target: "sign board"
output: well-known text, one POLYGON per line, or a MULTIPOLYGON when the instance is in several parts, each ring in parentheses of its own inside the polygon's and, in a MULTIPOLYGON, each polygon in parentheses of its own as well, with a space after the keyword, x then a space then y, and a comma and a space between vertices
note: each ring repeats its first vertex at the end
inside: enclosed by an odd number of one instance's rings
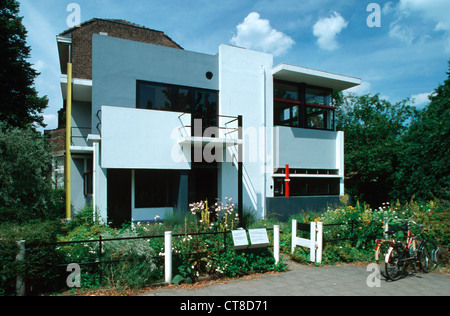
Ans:
POLYGON ((251 248, 255 248, 268 247, 269 243, 269 241, 266 229, 252 229, 248 231, 250 232, 249 233, 251 244, 251 248))
POLYGON ((234 230, 236 231, 232 231, 232 235, 234 244, 235 250, 246 249, 248 248, 248 242, 247 235, 245 230, 234 230))

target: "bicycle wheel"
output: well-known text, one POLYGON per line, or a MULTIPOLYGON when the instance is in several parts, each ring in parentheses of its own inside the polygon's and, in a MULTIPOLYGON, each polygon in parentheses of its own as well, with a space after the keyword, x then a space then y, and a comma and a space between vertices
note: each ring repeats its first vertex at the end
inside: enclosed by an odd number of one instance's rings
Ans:
POLYGON ((438 255, 439 249, 437 245, 434 241, 427 239, 422 242, 419 249, 418 254, 418 260, 421 268, 423 272, 428 273, 432 271, 437 268, 438 264, 438 255))
POLYGON ((379 243, 377 239, 377 243, 375 251, 375 260, 377 265, 379 266, 381 275, 386 279, 387 279, 386 270, 386 256, 388 252, 390 246, 389 245, 389 241, 380 241, 379 243))
POLYGON ((406 262, 404 259, 404 249, 403 245, 398 244, 390 248, 387 254, 387 258, 385 268, 386 275, 388 279, 394 281, 398 280, 404 276, 406 268, 406 262))

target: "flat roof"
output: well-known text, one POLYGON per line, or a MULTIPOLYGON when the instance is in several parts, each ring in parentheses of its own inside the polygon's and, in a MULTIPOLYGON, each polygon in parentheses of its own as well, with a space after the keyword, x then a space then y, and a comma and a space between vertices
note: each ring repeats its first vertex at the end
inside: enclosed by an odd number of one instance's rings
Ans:
POLYGON ((341 91, 360 85, 363 81, 358 78, 341 75, 319 70, 312 69, 283 63, 273 68, 273 77, 276 79, 292 82, 300 83, 304 83, 316 86, 330 88, 337 92, 341 91))

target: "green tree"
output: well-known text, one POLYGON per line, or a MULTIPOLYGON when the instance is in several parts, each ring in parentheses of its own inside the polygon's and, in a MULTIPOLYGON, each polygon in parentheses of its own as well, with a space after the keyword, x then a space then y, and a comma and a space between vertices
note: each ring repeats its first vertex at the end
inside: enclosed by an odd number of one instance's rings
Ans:
POLYGON ((42 112, 48 106, 48 100, 46 96, 40 98, 35 88, 33 87, 35 78, 39 75, 27 60, 30 56, 30 47, 26 45, 26 36, 27 32, 22 23, 23 18, 18 16, 19 12, 19 3, 15 0, 0 0, 0 101, 0 121, 6 121, 10 126, 23 127, 31 126, 34 124, 44 127, 42 112))
POLYGON ((429 105, 424 108, 413 122, 403 140, 405 147, 400 160, 400 167, 398 171, 395 175, 395 189, 393 193, 396 197, 410 197, 414 196, 418 199, 423 199, 442 198, 449 199, 450 181, 450 60, 449 67, 448 77, 444 84, 439 85, 431 96, 429 105))
POLYGON ((394 104, 379 98, 379 94, 358 96, 351 94, 345 97, 336 114, 337 122, 337 129, 345 132, 345 171, 346 191, 354 199, 366 202, 375 207, 389 200, 393 181, 392 175, 396 172, 399 164, 399 154, 403 149, 401 139, 406 132, 410 121, 416 114, 415 108, 408 105, 408 99, 394 104))
POLYGON ((52 190, 51 182, 48 176, 51 162, 51 154, 46 143, 44 138, 41 134, 30 127, 26 129, 14 127, 7 127, 5 122, 0 122, 0 218, 3 220, 13 220, 26 221, 32 219, 52 219, 60 217, 63 213, 64 205, 64 196, 61 192, 52 190))

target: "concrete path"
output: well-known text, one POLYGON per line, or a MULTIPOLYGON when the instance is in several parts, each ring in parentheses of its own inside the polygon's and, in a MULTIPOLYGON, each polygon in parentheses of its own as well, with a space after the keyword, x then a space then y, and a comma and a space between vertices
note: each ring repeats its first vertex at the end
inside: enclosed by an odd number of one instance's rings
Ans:
POLYGON ((236 280, 207 282, 202 286, 173 286, 154 290, 143 295, 148 296, 273 296, 371 296, 375 295, 382 296, 450 296, 450 275, 435 273, 410 275, 398 281, 392 282, 384 279, 378 280, 374 277, 374 270, 367 270, 367 266, 343 265, 319 267, 302 265, 290 262, 290 270, 283 273, 266 274, 253 277, 248 277, 236 280), (375 285, 371 288, 368 284, 375 285))

